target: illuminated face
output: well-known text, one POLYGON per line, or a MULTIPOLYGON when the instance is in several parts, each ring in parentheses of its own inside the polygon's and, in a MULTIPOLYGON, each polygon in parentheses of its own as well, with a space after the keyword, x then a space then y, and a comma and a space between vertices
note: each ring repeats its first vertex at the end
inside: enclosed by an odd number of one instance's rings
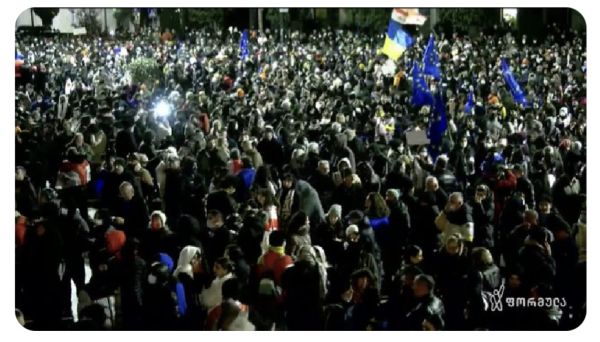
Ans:
POLYGON ((120 190, 120 194, 122 198, 126 201, 131 201, 134 195, 134 191, 133 188, 129 187, 122 187, 120 190))
POLYGON ((329 220, 330 223, 334 224, 338 222, 340 218, 336 213, 331 212, 328 216, 329 220))
POLYGON ((358 242, 359 238, 359 235, 357 234, 352 234, 348 235, 348 241, 351 242, 358 242))
POLYGON ((215 264, 213 268, 213 271, 216 276, 220 278, 226 275, 227 274, 227 270, 223 268, 220 264, 216 263, 215 264))
POLYGON ((542 201, 539 205, 540 212, 545 214, 550 213, 551 208, 551 204, 545 201, 542 201))
POLYGON ((514 289, 516 289, 520 287, 521 285, 521 281, 518 275, 511 275, 508 281, 508 284, 509 288, 514 289))
POLYGON ((451 255, 455 255, 458 254, 459 250, 459 243, 456 241, 450 241, 452 242, 448 242, 445 247, 446 252, 451 255))
POLYGON ((426 186, 428 191, 436 191, 438 187, 438 186, 437 182, 429 180, 428 182, 427 180, 426 186))
POLYGON ((24 180, 25 176, 25 171, 23 169, 19 168, 17 168, 15 172, 15 176, 17 181, 21 181, 24 180))
POLYGON ((429 290, 426 283, 422 281, 418 281, 413 283, 413 293, 415 297, 420 298, 425 296, 429 294, 429 290))
POLYGON ((158 216, 154 216, 153 218, 152 216, 151 227, 154 230, 159 230, 161 227, 162 229, 162 221, 160 217, 158 216))
POLYGON ((423 254, 421 250, 420 249, 416 256, 411 256, 410 259, 411 263, 415 265, 420 263, 423 259, 423 254))
POLYGON ((329 170, 329 165, 325 164, 319 164, 319 166, 318 168, 321 173, 321 174, 326 175, 329 173, 330 169, 329 170))

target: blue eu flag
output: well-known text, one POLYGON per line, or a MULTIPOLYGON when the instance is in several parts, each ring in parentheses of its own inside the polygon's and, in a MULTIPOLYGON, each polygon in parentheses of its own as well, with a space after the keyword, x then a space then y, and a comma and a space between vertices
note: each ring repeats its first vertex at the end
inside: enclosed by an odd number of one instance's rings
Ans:
POLYGON ((441 79, 440 63, 438 54, 435 50, 435 44, 434 40, 433 35, 431 35, 424 54, 423 63, 424 65, 423 72, 425 75, 429 75, 437 79, 441 79))
POLYGON ((248 48, 248 31, 244 29, 240 44, 241 58, 243 61, 247 57, 249 53, 248 48))
POLYGON ((447 122, 444 102, 442 96, 441 91, 438 91, 435 97, 435 102, 434 106, 430 120, 428 131, 428 137, 430 141, 429 152, 433 159, 437 158, 437 156, 441 153, 443 141, 443 136, 447 128, 447 122))
POLYGON ((507 84, 515 102, 526 106, 528 105, 526 97, 512 74, 506 61, 506 60, 502 59, 502 71, 505 83, 507 84))
POLYGON ((473 107, 473 89, 471 89, 468 95, 467 103, 465 105, 463 109, 463 112, 470 115, 473 107))
POLYGON ((413 90, 412 105, 417 106, 432 105, 434 102, 433 98, 428 89, 428 87, 423 75, 420 70, 419 66, 417 62, 413 62, 413 69, 412 73, 413 81, 413 90))

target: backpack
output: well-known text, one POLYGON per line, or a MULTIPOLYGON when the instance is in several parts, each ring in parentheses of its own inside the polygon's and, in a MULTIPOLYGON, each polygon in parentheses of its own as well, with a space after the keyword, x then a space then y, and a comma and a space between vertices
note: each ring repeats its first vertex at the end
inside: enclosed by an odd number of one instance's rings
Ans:
POLYGON ((275 279, 275 270, 278 264, 286 260, 287 255, 283 255, 275 260, 271 265, 264 264, 265 269, 260 279, 258 293, 260 297, 265 298, 276 299, 280 297, 282 293, 281 288, 276 284, 275 279))

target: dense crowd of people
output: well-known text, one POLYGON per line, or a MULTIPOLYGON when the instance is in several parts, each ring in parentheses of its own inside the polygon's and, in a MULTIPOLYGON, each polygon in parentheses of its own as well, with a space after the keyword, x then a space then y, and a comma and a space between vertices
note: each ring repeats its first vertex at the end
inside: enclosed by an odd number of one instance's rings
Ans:
POLYGON ((248 55, 241 59, 240 31, 141 34, 132 39, 55 36, 51 38, 18 37, 15 49, 20 61, 16 67, 16 309, 20 323, 36 330, 569 330, 579 325, 585 316, 586 204, 586 35, 549 26, 547 37, 535 39, 494 31, 477 36, 436 36, 442 78, 426 80, 432 92, 442 92, 448 124, 440 150, 408 142, 406 132, 427 131, 432 119, 432 107, 411 105, 413 60, 421 63, 427 39, 422 37, 395 62, 378 53, 382 38, 351 32, 325 30, 278 39, 268 32, 251 32, 247 43, 248 55), (162 73, 154 82, 136 84, 127 66, 139 58, 156 58, 162 73), (505 58, 527 97, 528 106, 516 105, 503 81, 501 58, 505 58), (473 106, 465 110, 471 90, 473 106))

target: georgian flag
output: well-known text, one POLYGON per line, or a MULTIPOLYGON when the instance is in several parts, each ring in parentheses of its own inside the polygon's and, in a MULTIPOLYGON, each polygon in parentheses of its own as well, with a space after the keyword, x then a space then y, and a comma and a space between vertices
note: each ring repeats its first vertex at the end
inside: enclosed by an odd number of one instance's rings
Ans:
POLYGON ((422 26, 428 18, 420 14, 418 9, 394 9, 392 13, 392 19, 397 22, 403 25, 415 25, 422 26))

